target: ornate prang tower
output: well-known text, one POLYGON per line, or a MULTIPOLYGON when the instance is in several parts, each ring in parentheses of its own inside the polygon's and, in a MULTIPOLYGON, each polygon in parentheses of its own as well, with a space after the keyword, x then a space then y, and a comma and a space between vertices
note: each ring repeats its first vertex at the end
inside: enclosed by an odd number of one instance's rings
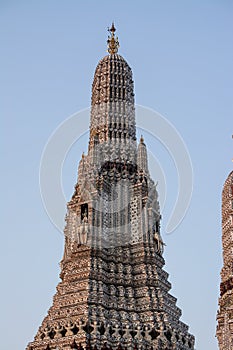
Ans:
POLYGON ((216 335, 217 335, 220 350, 233 350, 233 170, 227 178, 224 185, 222 195, 222 235, 223 257, 223 267, 221 271, 221 282, 220 289, 219 308, 217 316, 217 320, 218 322, 216 335))
POLYGON ((83 346, 108 349, 134 348, 147 349, 194 349, 194 337, 188 333, 188 326, 180 321, 181 311, 176 305, 176 298, 169 294, 171 287, 167 273, 162 269, 165 263, 162 255, 164 245, 160 233, 160 214, 157 190, 148 170, 146 146, 142 137, 137 146, 135 120, 134 90, 131 69, 126 61, 117 53, 119 45, 113 24, 108 39, 108 54, 97 64, 92 87, 92 98, 89 145, 87 155, 83 155, 78 167, 78 179, 73 196, 67 207, 64 256, 61 262, 61 281, 58 285, 53 304, 38 331, 33 342, 28 345, 27 350, 61 349, 66 350, 83 346))

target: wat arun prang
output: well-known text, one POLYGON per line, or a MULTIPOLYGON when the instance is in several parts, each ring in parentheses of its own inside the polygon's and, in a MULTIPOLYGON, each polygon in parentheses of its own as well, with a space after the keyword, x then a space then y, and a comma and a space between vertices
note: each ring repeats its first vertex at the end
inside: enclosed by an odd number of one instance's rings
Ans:
POLYGON ((83 155, 78 167, 78 179, 73 196, 67 206, 64 254, 61 263, 60 282, 57 287, 57 291, 53 299, 53 303, 37 332, 34 341, 28 344, 27 350, 61 349, 65 350, 86 347, 121 349, 176 349, 183 350, 194 349, 194 337, 188 333, 188 326, 181 321, 181 311, 176 305, 176 298, 169 294, 171 287, 167 273, 163 269, 165 262, 163 256, 164 244, 160 234, 160 222, 161 218, 156 187, 149 173, 147 159, 147 150, 142 136, 137 146, 135 119, 134 89, 131 69, 125 60, 117 53, 119 44, 112 24, 108 41, 108 54, 97 64, 92 87, 92 96, 89 146, 87 155, 83 155))
POLYGON ((223 258, 223 266, 221 272, 220 297, 219 300, 219 309, 217 315, 217 329, 216 333, 220 350, 233 350, 233 170, 228 176, 224 184, 222 194, 222 236, 223 258))

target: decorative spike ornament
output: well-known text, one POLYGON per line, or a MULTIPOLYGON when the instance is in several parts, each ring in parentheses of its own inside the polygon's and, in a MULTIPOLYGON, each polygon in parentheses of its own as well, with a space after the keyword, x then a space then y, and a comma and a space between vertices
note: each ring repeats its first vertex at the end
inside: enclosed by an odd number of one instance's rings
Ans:
POLYGON ((112 25, 110 29, 107 30, 112 34, 109 36, 108 37, 107 43, 108 45, 108 51, 110 55, 116 54, 118 52, 118 48, 120 47, 118 39, 118 37, 115 37, 115 32, 116 30, 114 24, 113 22, 112 25))

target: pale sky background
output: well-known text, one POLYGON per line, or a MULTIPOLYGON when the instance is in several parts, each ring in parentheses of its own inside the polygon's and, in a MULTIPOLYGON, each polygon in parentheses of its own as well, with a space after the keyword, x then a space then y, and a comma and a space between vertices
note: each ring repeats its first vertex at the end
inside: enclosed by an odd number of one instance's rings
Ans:
MULTIPOLYGON (((54 0, 26 1, 0 0, 1 69, 0 103, 2 122, 2 160, 1 183, 2 187, 1 252, 1 287, 0 292, 1 308, 1 350, 24 349, 27 343, 32 340, 49 308, 59 279, 59 264, 63 251, 63 237, 51 223, 42 204, 39 186, 39 168, 42 151, 49 137, 56 127, 69 116, 90 105, 92 79, 97 62, 106 54, 107 28, 114 19, 121 47, 119 52, 130 64, 134 75, 136 102, 159 112, 173 124, 182 136, 188 148, 193 165, 194 185, 192 200, 188 212, 180 226, 170 235, 163 233, 177 194, 177 175, 172 162, 167 153, 159 143, 149 146, 163 167, 167 183, 168 195, 163 213, 162 232, 166 247, 165 255, 166 263, 165 269, 170 275, 169 279, 173 287, 171 293, 179 299, 177 303, 183 312, 182 320, 190 326, 190 332, 196 336, 196 350, 217 350, 215 334, 217 305, 219 293, 219 275, 222 264, 221 247, 221 188, 232 166, 233 65, 233 2, 225 0, 195 0, 96 1, 62 1, 54 0)), ((73 147, 64 164, 63 185, 68 201, 72 193, 77 173, 77 167, 82 151, 87 149, 87 137, 82 143, 73 147)), ((152 172, 152 176, 156 181, 156 174, 152 172)))

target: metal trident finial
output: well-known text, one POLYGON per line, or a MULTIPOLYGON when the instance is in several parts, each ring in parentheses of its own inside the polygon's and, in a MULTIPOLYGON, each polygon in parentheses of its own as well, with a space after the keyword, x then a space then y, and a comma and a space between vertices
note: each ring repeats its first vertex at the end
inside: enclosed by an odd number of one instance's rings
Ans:
POLYGON ((108 36, 107 44, 108 44, 108 51, 110 55, 118 52, 119 44, 118 37, 115 37, 115 33, 116 29, 115 28, 114 23, 112 23, 112 27, 110 29, 108 28, 109 33, 111 33, 111 36, 108 36))

